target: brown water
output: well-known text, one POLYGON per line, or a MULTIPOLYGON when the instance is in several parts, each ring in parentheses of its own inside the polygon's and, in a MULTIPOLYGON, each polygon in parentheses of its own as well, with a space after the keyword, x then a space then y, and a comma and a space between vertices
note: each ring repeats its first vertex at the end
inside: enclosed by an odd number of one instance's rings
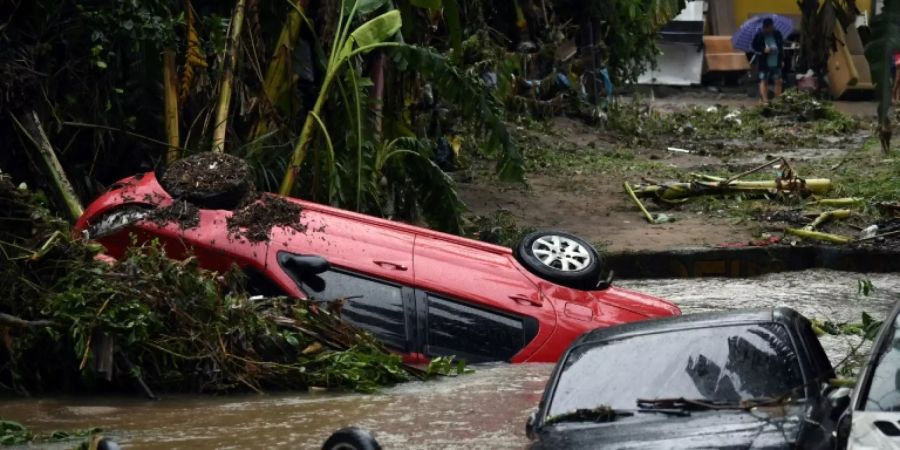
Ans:
MULTIPOLYGON (((474 374, 424 383, 407 383, 372 395, 340 394, 323 392, 213 397, 195 396, 165 396, 157 403, 130 398, 90 397, 83 398, 63 397, 6 401, 0 402, 0 417, 22 422, 36 431, 68 430, 98 426, 130 449, 318 448, 331 432, 346 425, 358 425, 372 430, 385 449, 520 449, 525 447, 524 424, 528 414, 537 404, 552 365, 498 365, 477 367, 474 374)), ((882 317, 900 296, 900 274, 868 274, 877 291, 867 298, 856 293, 859 274, 819 270, 778 274, 748 279, 628 280, 618 284, 665 297, 679 304, 685 313, 714 310, 784 305, 790 306, 811 317, 841 321, 858 320, 862 310, 882 317)), ((840 360, 853 340, 826 337, 823 341, 833 361, 840 360)), ((71 444, 61 444, 55 448, 68 448, 71 444)))

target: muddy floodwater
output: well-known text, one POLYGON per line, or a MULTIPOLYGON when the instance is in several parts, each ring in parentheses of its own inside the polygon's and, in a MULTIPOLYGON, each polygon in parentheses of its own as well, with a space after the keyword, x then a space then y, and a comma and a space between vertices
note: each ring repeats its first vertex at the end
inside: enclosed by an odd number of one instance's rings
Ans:
MULTIPOLYGON (((132 398, 88 397, 64 397, 1 401, 0 417, 22 422, 36 431, 67 430, 99 426, 128 448, 163 449, 274 448, 317 449, 332 430, 348 425, 359 425, 373 430, 385 449, 485 449, 525 448, 524 425, 528 413, 536 406, 552 366, 547 364, 527 365, 496 365, 477 367, 474 374, 425 383, 407 383, 373 395, 337 394, 324 392, 212 397, 198 396, 164 396, 160 401, 150 402, 132 398)), ((673 300, 685 313, 783 305, 793 307, 809 317, 839 321, 858 321, 863 310, 882 318, 900 296, 900 274, 862 274, 819 270, 777 274, 745 279, 623 280, 617 284, 673 300), (870 278, 876 290, 867 297, 858 294, 857 283, 860 278, 870 278)), ((851 342, 846 338, 826 337, 823 341, 833 362, 840 360, 851 342)))

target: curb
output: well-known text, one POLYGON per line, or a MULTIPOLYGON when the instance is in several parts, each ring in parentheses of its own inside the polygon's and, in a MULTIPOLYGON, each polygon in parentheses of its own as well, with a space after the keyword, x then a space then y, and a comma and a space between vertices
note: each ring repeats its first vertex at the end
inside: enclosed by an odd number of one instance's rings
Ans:
POLYGON ((765 247, 724 248, 690 248, 662 251, 642 251, 609 253, 605 255, 609 267, 616 272, 616 278, 682 278, 705 277, 747 277, 777 272, 796 271, 816 268, 856 272, 900 272, 900 251, 871 248, 853 248, 829 246, 790 246, 776 245, 765 247))

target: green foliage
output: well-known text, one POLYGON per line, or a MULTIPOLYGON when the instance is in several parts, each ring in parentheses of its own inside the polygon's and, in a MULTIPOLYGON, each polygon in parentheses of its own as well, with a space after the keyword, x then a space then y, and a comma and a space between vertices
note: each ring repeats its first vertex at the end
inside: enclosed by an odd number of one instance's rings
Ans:
POLYGON ((443 11, 446 16, 447 26, 453 54, 454 61, 459 62, 462 57, 462 51, 463 31, 460 16, 460 7, 457 0, 411 0, 410 3, 414 6, 431 10, 437 12, 443 11))
POLYGON ((670 112, 659 112, 652 109, 651 105, 637 98, 629 102, 617 102, 610 105, 607 127, 624 139, 630 139, 633 144, 671 145, 673 136, 700 146, 716 147, 716 141, 722 141, 759 139, 764 142, 788 145, 794 145, 827 136, 847 136, 863 128, 859 119, 841 113, 829 102, 815 99, 807 93, 792 88, 768 104, 750 108, 700 107, 694 106, 670 112), (666 142, 656 143, 660 138, 666 142))
POLYGON ((26 427, 19 423, 14 421, 0 420, 0 445, 6 445, 4 446, 24 444, 30 442, 34 436, 26 427))
POLYGON ((30 392, 35 390, 131 387, 133 377, 141 379, 152 388, 173 391, 216 392, 319 386, 371 391, 378 387, 422 376, 420 372, 404 365, 399 355, 389 353, 376 338, 339 320, 341 299, 329 299, 324 303, 288 298, 251 299, 240 271, 217 274, 200 268, 195 258, 172 260, 160 244, 133 245, 121 259, 111 265, 94 259, 96 247, 73 239, 67 225, 33 206, 35 199, 0 175, 0 253, 6 258, 0 268, 0 311, 35 324, 12 332, 11 354, 0 354, 0 391, 30 392), (111 384, 99 381, 107 375, 97 371, 109 357, 119 366, 111 384), (112 354, 103 352, 103 342, 111 342, 112 354))
POLYGON ((83 440, 101 432, 102 430, 96 427, 82 430, 68 431, 57 431, 41 434, 34 434, 26 427, 18 422, 0 419, 0 446, 8 446, 28 444, 35 444, 75 440, 82 440, 82 446, 87 442, 83 440))
MULTIPOLYGON (((685 0, 592 0, 589 4, 589 13, 599 21, 599 27, 596 31, 597 36, 602 36, 602 61, 604 66, 608 68, 613 79, 621 83, 636 81, 637 77, 653 64, 658 53, 656 42, 659 30, 682 10, 685 4, 685 0)), ((575 6, 573 17, 580 21, 584 10, 575 6)))
POLYGON ((866 340, 874 340, 884 321, 875 320, 868 312, 862 312, 860 322, 852 322, 838 323, 827 320, 824 321, 815 319, 812 321, 813 327, 817 334, 826 334, 838 336, 847 335, 859 336, 866 340))
POLYGON ((490 243, 507 247, 512 247, 517 243, 526 235, 536 230, 534 228, 526 226, 520 226, 509 211, 501 210, 490 216, 477 216, 470 218, 465 230, 465 235, 475 239, 490 243))
MULTIPOLYGON (((393 188, 393 203, 407 211, 396 211, 404 217, 414 217, 420 215, 431 225, 441 230, 458 234, 462 231, 461 215, 465 207, 456 193, 453 180, 433 162, 433 153, 434 145, 429 141, 406 138, 398 138, 388 143, 378 146, 375 151, 374 171, 366 176, 373 183, 378 183, 383 175, 393 188), (402 186, 416 186, 416 189, 406 189, 402 186)), ((389 200, 384 195, 378 204, 383 204, 389 200)))
POLYGON ((890 72, 893 51, 900 48, 900 1, 894 0, 885 0, 880 13, 874 17, 871 27, 871 40, 867 45, 865 51, 866 56, 871 66, 874 80, 876 84, 876 97, 879 102, 878 113, 880 123, 889 119, 889 113, 891 105, 891 93, 893 82, 890 72))
POLYGON ((456 376, 472 372, 472 370, 466 368, 466 364, 464 360, 458 360, 452 356, 440 356, 432 359, 426 368, 424 373, 426 378, 431 378, 437 376, 456 376))
POLYGON ((389 49, 398 70, 414 72, 431 81, 440 97, 457 108, 458 115, 486 137, 485 148, 488 154, 497 157, 496 172, 502 181, 522 181, 524 177, 524 159, 514 144, 503 120, 503 111, 499 102, 484 86, 482 81, 472 74, 461 71, 443 56, 432 49, 412 46, 402 46, 389 49))
POLYGON ((876 290, 871 280, 867 278, 862 278, 857 280, 858 286, 858 294, 865 296, 869 296, 873 292, 876 290))

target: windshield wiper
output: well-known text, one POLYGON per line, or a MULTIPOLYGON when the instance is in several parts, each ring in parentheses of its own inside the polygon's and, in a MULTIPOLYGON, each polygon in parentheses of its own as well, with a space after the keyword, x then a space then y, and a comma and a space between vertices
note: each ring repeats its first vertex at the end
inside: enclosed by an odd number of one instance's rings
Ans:
POLYGON ((638 411, 652 411, 661 410, 686 412, 693 411, 720 410, 748 410, 760 406, 767 406, 779 403, 779 399, 763 398, 743 400, 738 403, 701 399, 689 399, 682 397, 676 398, 637 399, 638 411))
POLYGON ((612 409, 606 406, 601 406, 596 408, 590 409, 584 408, 564 413, 548 418, 545 423, 550 424, 565 422, 593 422, 600 423, 611 422, 621 417, 629 417, 634 415, 634 411, 612 409))

